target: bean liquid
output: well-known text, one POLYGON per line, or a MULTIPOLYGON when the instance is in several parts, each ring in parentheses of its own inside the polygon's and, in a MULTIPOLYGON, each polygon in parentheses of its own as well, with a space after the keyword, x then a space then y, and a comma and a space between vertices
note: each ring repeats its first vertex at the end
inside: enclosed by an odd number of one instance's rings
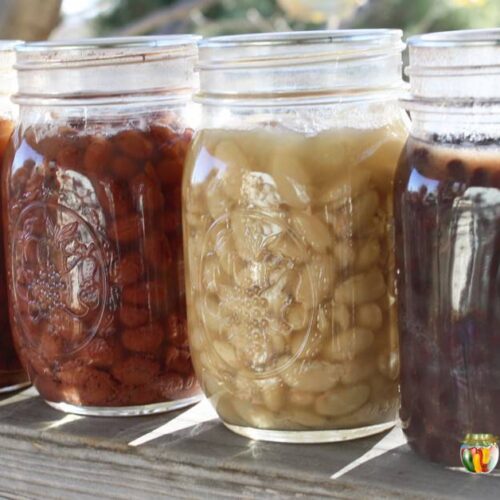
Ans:
POLYGON ((393 292, 392 187, 395 168, 405 137, 405 127, 396 124, 375 130, 332 130, 309 137, 284 130, 246 131, 206 130, 199 133, 187 162, 184 191, 184 225, 186 248, 189 334, 194 366, 204 389, 225 422, 234 426, 279 430, 347 429, 393 422, 397 409, 398 350, 393 292))

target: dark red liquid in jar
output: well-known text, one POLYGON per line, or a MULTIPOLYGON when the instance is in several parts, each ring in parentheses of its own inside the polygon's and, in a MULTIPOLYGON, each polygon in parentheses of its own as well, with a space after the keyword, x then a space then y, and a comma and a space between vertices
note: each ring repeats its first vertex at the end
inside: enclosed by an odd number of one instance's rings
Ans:
POLYGON ((152 119, 146 124, 84 124, 77 122, 57 127, 31 127, 16 133, 6 166, 11 167, 3 182, 5 219, 8 225, 6 244, 9 275, 10 310, 15 338, 23 361, 41 395, 49 401, 88 406, 113 407, 145 405, 189 397, 198 392, 187 344, 181 221, 181 180, 185 154, 191 138, 191 131, 176 124, 152 119))
POLYGON ((500 433, 500 143, 486 139, 473 143, 458 140, 448 144, 436 137, 431 143, 410 139, 402 156, 396 179, 395 207, 401 361, 402 423, 411 447, 431 460, 453 465, 460 465, 459 448, 467 433, 500 433))
MULTIPOLYGON (((9 321, 9 316, 7 302, 7 288, 5 272, 5 262, 3 248, 0 244, 0 392, 28 383, 27 373, 23 370, 14 348, 9 321)), ((5 149, 13 127, 13 123, 9 120, 4 119, 0 119, 0 167, 2 166, 5 149)), ((3 229, 0 223, 0 239, 2 236, 3 229)))

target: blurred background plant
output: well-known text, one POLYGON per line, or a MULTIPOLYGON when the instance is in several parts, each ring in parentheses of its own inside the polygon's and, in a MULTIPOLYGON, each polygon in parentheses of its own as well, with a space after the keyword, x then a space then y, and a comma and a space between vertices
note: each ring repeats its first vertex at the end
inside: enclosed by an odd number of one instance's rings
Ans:
POLYGON ((43 39, 47 37, 68 39, 86 36, 136 35, 147 34, 194 32, 207 36, 211 35, 254 32, 330 28, 367 28, 398 27, 404 29, 407 35, 422 32, 453 29, 492 27, 500 25, 500 0, 0 0, 0 37, 7 38, 43 39))

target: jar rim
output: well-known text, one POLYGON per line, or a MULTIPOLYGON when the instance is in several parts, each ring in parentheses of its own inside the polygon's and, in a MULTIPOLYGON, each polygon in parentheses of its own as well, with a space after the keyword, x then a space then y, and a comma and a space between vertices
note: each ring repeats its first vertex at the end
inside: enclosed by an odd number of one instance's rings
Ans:
POLYGON ((0 52, 9 52, 13 51, 19 46, 24 44, 26 43, 22 40, 12 39, 0 40, 0 52))
POLYGON ((16 48, 16 52, 48 52, 56 49, 59 51, 67 51, 87 49, 97 49, 104 48, 108 49, 117 48, 130 48, 130 49, 174 47, 184 45, 191 45, 198 42, 201 37, 197 35, 185 34, 181 35, 141 36, 98 38, 86 38, 75 40, 26 42, 21 47, 16 48))
POLYGON ((107 64, 111 61, 126 63, 127 58, 135 60, 141 59, 145 61, 152 58, 160 58, 170 59, 197 55, 197 48, 200 37, 196 35, 164 35, 160 36, 147 36, 79 39, 80 40, 28 42, 15 47, 16 59, 15 69, 23 71, 58 68, 62 64, 88 66, 107 64))
POLYGON ((420 47, 431 48, 445 48, 477 46, 496 46, 500 45, 500 28, 490 28, 488 29, 458 30, 431 33, 413 36, 408 39, 407 43, 410 48, 416 48, 420 47))
POLYGON ((441 99, 446 107, 456 107, 465 109, 474 103, 479 110, 487 110, 483 103, 497 101, 500 97, 500 27, 495 29, 461 30, 432 33, 413 37, 408 40, 409 52, 409 65, 405 71, 409 77, 412 99, 422 101, 433 99, 437 104, 441 99))
POLYGON ((201 40, 199 44, 200 48, 210 48, 245 45, 265 45, 270 46, 281 45, 339 43, 368 42, 392 42, 396 43, 400 42, 403 34, 402 30, 396 29, 350 29, 348 30, 322 30, 300 31, 246 34, 211 37, 201 40))
POLYGON ((370 97, 375 93, 399 90, 403 84, 401 76, 401 53, 405 46, 402 40, 402 31, 394 29, 355 29, 351 30, 326 30, 234 35, 208 38, 200 42, 198 67, 200 78, 200 90, 196 97, 198 102, 209 104, 226 102, 246 106, 256 103, 267 105, 272 102, 286 102, 321 101, 370 97))
POLYGON ((18 91, 13 97, 14 102, 23 105, 46 105, 77 106, 114 104, 126 101, 138 103, 174 98, 182 100, 198 86, 194 69, 197 60, 199 36, 193 35, 165 35, 115 38, 93 38, 63 41, 49 41, 28 43, 15 49, 18 91))

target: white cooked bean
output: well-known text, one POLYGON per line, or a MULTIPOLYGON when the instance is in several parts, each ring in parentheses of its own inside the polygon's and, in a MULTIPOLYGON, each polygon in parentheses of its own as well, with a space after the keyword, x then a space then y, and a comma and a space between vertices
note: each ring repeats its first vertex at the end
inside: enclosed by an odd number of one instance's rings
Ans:
POLYGON ((336 365, 321 361, 306 361, 296 362, 282 372, 281 375, 286 384, 291 387, 301 391, 322 392, 332 388, 337 384, 340 379, 342 369, 341 365, 336 365))
POLYGON ((201 263, 202 259, 201 252, 202 239, 199 235, 194 237, 189 238, 186 245, 187 247, 187 257, 188 261, 187 264, 189 272, 187 273, 190 283, 191 287, 186 287, 189 291, 192 287, 200 291, 201 287, 201 278, 200 274, 201 270, 201 263))
POLYGON ((304 168, 296 157, 288 153, 279 152, 273 156, 271 163, 271 173, 277 186, 282 202, 294 208, 303 209, 307 207, 311 201, 309 191, 309 178, 304 168))
POLYGON ((375 265, 379 260, 381 256, 381 250, 380 243, 374 239, 370 239, 364 243, 359 249, 356 254, 355 262, 354 266, 357 271, 364 271, 375 265))
POLYGON ((238 347, 237 352, 240 366, 246 367, 253 372, 254 371, 261 372, 265 369, 269 369, 273 359, 273 349, 268 335, 264 335, 258 330, 252 329, 250 328, 247 336, 241 346, 238 347))
POLYGON ((305 427, 316 428, 324 428, 328 423, 327 419, 316 414, 309 410, 305 410, 298 408, 292 408, 287 411, 287 414, 292 421, 301 425, 305 427))
POLYGON ((288 345, 286 340, 284 336, 278 333, 273 333, 270 340, 271 340, 272 349, 273 355, 281 355, 285 353, 287 349, 288 345))
POLYGON ((328 255, 313 255, 310 262, 306 265, 309 270, 312 281, 317 290, 317 299, 319 303, 323 302, 332 297, 334 289, 335 271, 334 261, 331 255, 328 255))
POLYGON ((290 218, 292 227, 305 244, 311 247, 315 252, 322 253, 326 252, 332 245, 332 239, 327 225, 318 217, 302 212, 295 211, 291 213, 290 218))
POLYGON ((247 423, 238 415, 233 406, 232 401, 233 398, 228 394, 224 394, 218 397, 211 398, 211 401, 214 405, 218 414, 224 422, 234 425, 243 426, 247 423))
POLYGON ((214 340, 212 343, 213 348, 219 357, 227 364, 231 367, 237 369, 239 366, 235 350, 230 343, 218 340, 214 340))
POLYGON ((211 220, 210 214, 206 211, 203 213, 199 213, 193 212, 189 210, 186 210, 182 217, 183 224, 189 226, 189 230, 196 230, 204 232, 206 227, 208 226, 211 220))
POLYGON ((382 325, 383 321, 383 317, 381 308, 375 303, 365 303, 356 308, 356 317, 355 321, 356 325, 362 327, 371 329, 372 331, 376 331, 380 329, 382 325))
POLYGON ((361 193, 364 191, 368 190, 371 179, 371 172, 365 168, 365 170, 351 169, 349 172, 340 177, 336 178, 332 184, 325 189, 319 198, 319 202, 322 204, 329 204, 332 209, 337 209, 351 201, 361 193))
POLYGON ((288 399, 290 403, 297 406, 304 407, 310 406, 314 403, 315 399, 315 394, 311 392, 297 390, 295 389, 290 389, 289 392, 288 399))
POLYGON ((396 351, 391 351, 387 349, 380 353, 377 359, 378 367, 379 371, 386 377, 392 380, 397 380, 399 373, 399 353, 396 351))
POLYGON ((280 211, 280 198, 275 181, 268 173, 254 171, 252 172, 244 172, 242 177, 241 194, 238 201, 241 206, 254 209, 254 208, 273 211, 280 211))
POLYGON ((334 293, 334 298, 336 303, 345 304, 360 304, 374 301, 382 297, 386 292, 386 286, 383 275, 379 270, 374 268, 369 272, 358 274, 349 278, 337 286, 334 293))
POLYGON ((202 296, 198 299, 199 303, 200 316, 207 332, 213 335, 217 335, 220 330, 221 324, 221 317, 219 307, 219 302, 217 297, 213 294, 209 294, 202 296))
POLYGON ((223 163, 225 167, 224 171, 221 173, 223 181, 222 183, 224 191, 229 197, 237 201, 241 193, 242 179, 243 172, 249 170, 250 166, 246 157, 236 143, 227 140, 223 140, 215 147, 215 157, 223 163))
POLYGON ((334 330, 333 331, 332 318, 332 308, 330 303, 326 303, 328 304, 323 304, 319 307, 317 317, 317 322, 316 322, 319 332, 325 337, 332 334, 334 330))
POLYGON ((366 357, 355 359, 351 361, 348 361, 343 364, 343 372, 341 378, 342 384, 349 385, 356 384, 370 377, 376 371, 376 365, 373 359, 371 359, 365 356, 366 357))
POLYGON ((277 238, 270 240, 269 248, 273 253, 286 259, 292 260, 298 263, 308 260, 308 252, 301 242, 294 239, 288 233, 284 233, 277 238))
POLYGON ((199 216, 204 214, 207 212, 207 208, 205 194, 205 186, 204 182, 199 184, 194 184, 187 187, 186 194, 186 199, 188 202, 186 205, 186 212, 190 214, 199 216))
POLYGON ((375 374, 369 379, 369 383, 371 388, 371 397, 372 401, 380 403, 382 405, 387 405, 387 403, 398 399, 398 385, 397 380, 391 380, 379 374, 375 374))
POLYGON ((317 398, 315 404, 315 409, 320 415, 332 417, 336 417, 353 412, 367 402, 370 395, 370 387, 365 384, 360 384, 349 387, 338 388, 334 390, 326 392, 317 398))
POLYGON ((219 177, 215 175, 208 181, 206 191, 206 195, 207 207, 210 214, 212 218, 216 221, 227 212, 230 207, 224 194, 221 182, 219 177))
MULTIPOLYGON (((352 413, 335 418, 334 422, 337 427, 346 427, 351 428, 354 426, 364 427, 365 426, 372 425, 386 421, 387 415, 387 411, 379 405, 370 401, 369 401, 352 413)), ((395 410, 393 417, 395 420, 396 412, 395 410)))
POLYGON ((221 280, 223 280, 217 257, 213 253, 205 256, 203 260, 202 275, 202 285, 204 290, 213 293, 217 293, 218 285, 221 280))
POLYGON ((296 301, 302 303, 306 308, 311 309, 315 308, 318 303, 322 303, 333 295, 334 279, 334 269, 333 258, 329 255, 326 254, 322 255, 314 255, 308 263, 296 272, 294 283, 293 294, 296 301))
POLYGON ((201 361, 203 365, 206 369, 203 370, 203 376, 200 378, 201 384, 205 394, 209 397, 217 394, 224 389, 223 385, 219 379, 213 375, 213 370, 211 365, 205 356, 201 361))
POLYGON ((286 391, 282 381, 279 379, 274 378, 259 381, 259 385, 261 389, 262 393, 262 398, 266 407, 273 412, 278 412, 282 409, 286 402, 286 391))
POLYGON ((222 268, 227 275, 232 276, 237 269, 237 260, 239 260, 234 244, 228 231, 220 231, 215 238, 214 249, 216 255, 222 268))
POLYGON ((232 380, 232 384, 234 385, 234 391, 230 391, 236 393, 238 398, 247 401, 257 404, 262 404, 262 395, 259 386, 255 382, 251 375, 246 372, 246 370, 239 370, 234 376, 232 380))
POLYGON ((376 214, 379 207, 379 198, 378 193, 374 190, 370 190, 355 198, 352 202, 347 204, 333 216, 332 221, 335 235, 339 238, 351 238, 360 234, 364 229, 368 228, 372 229, 376 214))
POLYGON ((336 325, 335 331, 345 331, 351 326, 352 322, 353 312, 344 304, 338 304, 332 303, 331 312, 331 317, 334 325, 336 325))
POLYGON ((268 283, 268 276, 269 272, 268 265, 264 262, 257 262, 251 261, 245 264, 242 261, 240 265, 235 271, 233 277, 236 284, 242 288, 251 288, 255 287, 260 288, 265 288, 268 283))
POLYGON ((304 329, 308 324, 310 320, 310 315, 306 309, 303 304, 297 303, 291 303, 285 310, 285 321, 289 324, 291 329, 296 331, 304 329))
POLYGON ((346 168, 350 167, 353 161, 352 154, 355 150, 339 129, 323 131, 313 137, 307 138, 307 144, 302 145, 302 152, 304 153, 308 163, 308 170, 319 186, 329 183, 332 179, 336 179, 342 176, 346 168))
POLYGON ((355 260, 355 252, 353 248, 352 241, 348 239, 344 241, 338 241, 334 244, 333 249, 335 260, 336 267, 340 270, 350 269, 353 267, 355 260))
POLYGON ((370 348, 374 341, 374 335, 371 330, 355 327, 334 336, 330 342, 328 343, 324 352, 325 357, 330 361, 334 362, 352 360, 360 354, 370 348))
POLYGON ((200 350, 204 347, 205 341, 205 335, 203 329, 199 326, 195 326, 189 330, 189 338, 191 350, 200 350))
POLYGON ((281 276, 275 284, 267 288, 261 295, 267 302, 268 306, 275 316, 280 316, 282 309, 286 307, 291 301, 290 297, 286 290, 288 286, 288 277, 286 274, 282 274, 281 276))
POLYGON ((277 240, 279 236, 283 233, 283 228, 279 225, 267 219, 261 218, 246 214, 240 211, 233 211, 230 216, 232 231, 233 229, 233 239, 238 253, 242 259, 249 261, 257 261, 261 255, 272 242, 277 240))
POLYGON ((236 412, 249 426, 257 428, 270 429, 277 427, 277 419, 275 414, 262 406, 253 404, 236 398, 233 401, 233 406, 236 412))
POLYGON ((317 357, 322 349, 325 338, 321 334, 318 329, 313 329, 308 333, 304 331, 297 331, 292 334, 290 348, 292 356, 298 356, 299 359, 311 359, 317 357))

